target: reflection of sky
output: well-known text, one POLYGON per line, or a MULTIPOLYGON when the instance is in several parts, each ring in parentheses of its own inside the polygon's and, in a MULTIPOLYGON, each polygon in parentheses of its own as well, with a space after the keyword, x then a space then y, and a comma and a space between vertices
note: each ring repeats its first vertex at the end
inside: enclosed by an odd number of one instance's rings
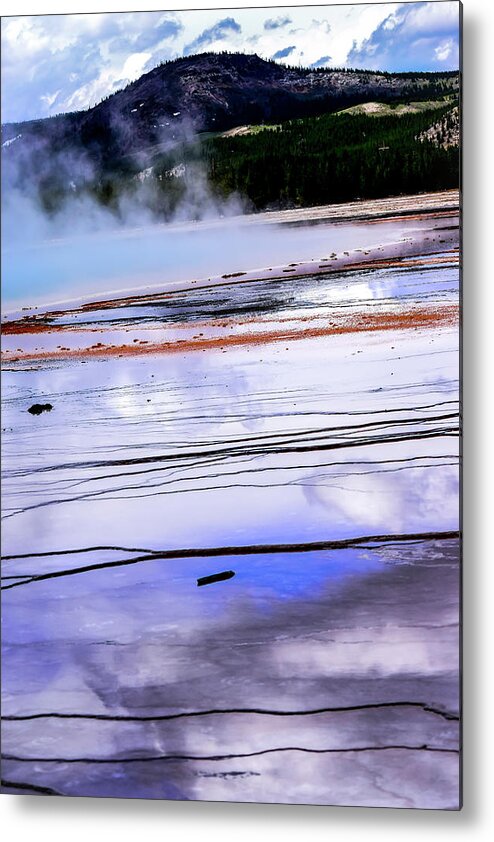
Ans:
MULTIPOLYGON (((105 545, 164 549, 301 542, 357 536, 458 529, 456 418, 439 418, 456 411, 458 394, 457 329, 347 335, 215 352, 103 359, 3 373, 3 553, 49 552, 48 557, 6 560, 3 575, 33 574, 131 558, 140 552, 101 550, 59 556, 52 551, 105 545), (25 411, 35 401, 53 403, 53 411, 34 418, 25 411), (335 450, 310 450, 318 444, 345 446, 335 450), (399 441, 414 432, 426 437, 399 441)), ((3 592, 3 710, 15 713, 49 711, 151 715, 162 712, 254 707, 289 711, 408 699, 457 711, 457 541, 393 543, 384 549, 366 547, 332 551, 152 561, 31 583, 3 592), (228 581, 198 588, 196 578, 231 568, 237 575, 228 581)), ((384 752, 363 756, 271 754, 249 759, 191 764, 70 765, 9 764, 4 773, 11 779, 32 781, 76 794, 326 802, 353 803, 455 806, 458 757, 453 754, 395 756, 384 752), (235 770, 241 777, 220 777, 235 770)), ((173 721, 124 723, 49 719, 4 724, 3 750, 26 756, 140 756, 159 753, 214 754, 296 745, 305 747, 403 744, 456 746, 455 724, 420 708, 379 708, 342 714, 288 718, 234 714, 173 721)), ((298 312, 390 297, 398 305, 405 295, 428 303, 438 289, 442 300, 456 300, 457 269, 441 268, 431 272, 364 272, 352 278, 294 284, 290 296, 270 285, 270 313, 298 312)), ((246 286, 237 296, 242 306, 255 308, 255 293, 246 286)), ((206 302, 190 297, 184 317, 195 318, 206 302)))
POLYGON ((115 544, 115 522, 118 522, 118 545, 169 548, 315 540, 390 531, 428 531, 457 528, 456 438, 448 437, 365 444, 367 436, 425 434, 453 426, 456 419, 434 420, 434 416, 456 411, 454 403, 418 412, 413 407, 455 400, 457 374, 456 331, 433 334, 363 335, 293 343, 287 351, 282 344, 213 354, 194 354, 102 361, 44 370, 4 375, 4 510, 28 507, 25 513, 3 520, 5 551, 25 550, 35 541, 40 549, 88 545, 88 529, 92 544, 115 544), (291 436, 295 444, 346 444, 343 449, 296 453, 255 453, 251 448, 284 441, 291 436), (66 464, 70 466, 22 478, 8 475, 10 468, 66 464), (53 411, 34 420, 25 410, 35 399, 54 403, 53 411), (105 459, 149 459, 143 465, 105 466, 105 459), (218 459, 212 451, 240 447, 240 452, 218 459), (385 419, 387 427, 351 428, 355 424, 378 424, 385 419), (84 468, 87 460, 101 461, 100 467, 84 468), (172 465, 154 458, 173 455, 172 465), (205 455, 182 460, 187 452, 205 455))
MULTIPOLYGON (((227 583, 198 589, 194 577, 210 570, 211 561, 158 562, 30 585, 4 595, 4 616, 9 638, 4 637, 3 688, 6 713, 50 711, 150 715, 174 711, 256 707, 273 710, 305 710, 409 698, 454 712, 457 708, 456 542, 440 542, 378 551, 370 549, 298 555, 227 559, 238 575, 227 583)), ((161 722, 96 722, 89 720, 41 720, 4 724, 3 751, 23 756, 116 757, 178 753, 192 755, 261 751, 268 747, 298 745, 310 748, 397 744, 456 746, 456 726, 418 708, 377 708, 365 711, 291 718, 237 714, 161 722)), ((93 787, 100 774, 94 765, 72 765, 69 773, 58 765, 22 764, 23 778, 75 793, 184 797, 235 797, 228 779, 214 781, 216 774, 238 768, 263 777, 263 792, 251 786, 249 775, 237 791, 240 799, 289 799, 305 791, 307 801, 328 801, 328 780, 342 781, 342 801, 349 784, 354 788, 353 765, 333 766, 338 759, 295 756, 307 774, 305 785, 286 763, 288 755, 275 755, 182 767, 151 764, 144 769, 137 764, 106 766, 99 791, 93 787), (197 770, 212 778, 197 777, 197 770)), ((452 797, 457 766, 441 765, 423 791, 424 777, 418 775, 408 753, 397 789, 429 804, 452 797)), ((368 794, 371 790, 375 757, 370 754, 358 784, 368 794)))
MULTIPOLYGON (((335 596, 348 581, 386 569, 383 560, 365 548, 342 551, 261 555, 145 562, 128 567, 105 570, 24 586, 5 594, 4 605, 6 628, 4 644, 27 644, 45 638, 69 641, 100 640, 102 635, 116 641, 127 642, 152 628, 158 630, 178 628, 191 630, 216 621, 222 622, 234 616, 238 606, 242 605, 254 616, 270 615, 284 600, 319 599, 326 591, 335 596), (221 569, 233 569, 236 576, 224 584, 197 588, 196 579, 221 569), (39 616, 40 601, 57 607, 56 611, 48 610, 39 616), (77 594, 78 607, 73 606, 77 594)), ((63 558, 62 565, 71 568, 87 562, 86 557, 63 558)), ((36 568, 36 560, 22 563, 24 571, 36 568)))
MULTIPOLYGON (((418 267, 357 270, 323 276, 307 276, 289 281, 281 280, 224 285, 171 294, 159 301, 154 301, 151 296, 148 304, 137 307, 117 305, 114 309, 108 308, 80 313, 65 313, 52 319, 52 324, 80 326, 111 322, 126 328, 131 323, 137 337, 139 328, 158 324, 171 325, 175 322, 183 324, 223 317, 247 318, 268 316, 274 318, 288 315, 293 318, 306 315, 324 317, 333 312, 335 307, 366 306, 374 303, 413 302, 428 303, 458 301, 459 271, 453 259, 450 264, 434 267, 434 272, 418 267)), ((23 348, 27 340, 22 336, 23 348)), ((39 335, 32 340, 40 341, 39 335)))
POLYGON ((190 224, 182 230, 177 225, 168 231, 166 226, 153 226, 135 231, 89 235, 43 242, 35 246, 5 249, 2 255, 2 291, 4 307, 8 309, 13 303, 39 304, 49 299, 66 299, 117 289, 130 289, 147 284, 166 284, 170 282, 285 264, 291 261, 311 260, 346 250, 400 240, 409 227, 417 228, 418 222, 381 222, 378 232, 373 225, 321 225, 291 228, 234 224, 226 220, 222 228, 197 225, 197 230, 190 230, 190 224))
POLYGON ((339 477, 338 471, 334 480, 314 482, 308 486, 305 493, 309 502, 319 506, 331 516, 333 523, 358 525, 366 533, 384 532, 398 533, 433 530, 436 523, 445 529, 456 529, 458 522, 458 468, 453 459, 448 465, 446 459, 439 467, 435 465, 423 467, 410 465, 407 471, 383 473, 378 465, 370 461, 361 467, 362 476, 339 477))
MULTIPOLYGON (((12 695, 31 693, 22 704, 35 709, 101 710, 95 691, 110 708, 126 704, 111 692, 156 684, 160 705, 150 692, 146 707, 172 707, 194 677, 209 696, 214 695, 214 674, 233 675, 238 661, 238 682, 254 683, 256 694, 267 697, 274 708, 283 707, 270 690, 268 676, 275 685, 294 670, 308 679, 333 673, 333 677, 378 671, 383 675, 405 672, 445 672, 447 655, 441 648, 433 659, 426 643, 420 645, 414 625, 432 619, 429 602, 434 605, 435 621, 455 622, 454 601, 438 605, 435 600, 439 583, 454 596, 456 542, 410 544, 408 549, 391 545, 385 554, 370 548, 254 557, 150 562, 27 585, 3 594, 4 695, 10 707, 12 695), (236 570, 236 576, 227 582, 198 588, 195 578, 223 566, 236 570), (242 670, 246 659, 257 663, 254 674, 242 670), (351 661, 344 654, 345 650, 353 652, 351 661)), ((244 705, 257 702, 228 685, 218 688, 218 707, 224 696, 244 705)), ((317 700, 304 700, 303 707, 317 706, 317 700)), ((438 625, 438 646, 445 639, 438 625)), ((202 707, 199 699, 187 707, 202 707)))

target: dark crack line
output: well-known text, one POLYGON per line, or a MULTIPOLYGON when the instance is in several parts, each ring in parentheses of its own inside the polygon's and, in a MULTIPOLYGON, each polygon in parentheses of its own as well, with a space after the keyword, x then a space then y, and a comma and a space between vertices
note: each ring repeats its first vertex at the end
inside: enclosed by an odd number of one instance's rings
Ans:
MULTIPOLYGON (((310 445, 275 448, 268 448, 260 450, 252 449, 252 457, 265 457, 269 455, 279 456, 284 454, 329 451, 338 449, 363 447, 408 441, 433 439, 439 437, 459 437, 459 431, 454 428, 443 428, 435 431, 427 432, 410 433, 402 435, 398 434, 361 440, 355 439, 345 440, 328 444, 310 445)), ((54 505, 61 505, 89 499, 93 500, 102 495, 107 493, 107 489, 99 492, 95 491, 62 500, 51 500, 14 510, 3 516, 2 520, 6 520, 26 512, 54 505)), ((173 457, 146 457, 140 460, 126 460, 125 464, 139 464, 151 462, 164 462, 173 457)), ((237 458, 247 452, 243 449, 232 452, 211 451, 211 458, 219 454, 224 458, 237 458)), ((187 461, 200 454, 185 454, 182 458, 187 461)), ((178 489, 177 494, 182 493, 178 489)), ((45 470, 55 470, 51 468, 45 470)))
POLYGON ((53 796, 61 796, 61 793, 49 787, 41 786, 40 785, 8 780, 2 778, 0 782, 0 786, 6 788, 14 788, 24 790, 30 792, 53 796))
POLYGON ((421 540, 426 541, 453 538, 459 538, 460 532, 456 531, 405 534, 406 535, 380 535, 338 540, 285 544, 247 545, 241 546, 181 549, 158 552, 129 559, 95 563, 75 568, 50 572, 34 576, 27 580, 3 586, 0 590, 6 590, 27 585, 34 582, 70 576, 98 570, 127 566, 150 561, 187 558, 208 558, 230 556, 263 555, 270 554, 307 552, 342 549, 372 542, 379 542, 421 540))
MULTIPOLYGON (((86 501, 98 497, 99 501, 136 500, 170 495, 221 491, 238 488, 259 489, 294 488, 333 488, 355 492, 368 493, 360 489, 350 488, 344 484, 338 485, 336 481, 350 477, 356 477, 399 472, 405 470, 422 470, 434 467, 459 467, 457 463, 438 463, 434 465, 427 464, 418 466, 409 466, 400 468, 362 472, 356 472, 316 474, 307 478, 315 478, 314 482, 303 481, 304 477, 288 480, 284 482, 252 483, 241 482, 217 485, 205 485, 188 488, 178 488, 162 491, 157 490, 145 493, 147 489, 159 489, 165 486, 189 482, 199 482, 197 477, 188 477, 162 482, 109 488, 99 492, 91 492, 81 498, 86 501), (333 480, 330 482, 318 482, 319 479, 333 480), (123 495, 124 491, 137 492, 123 495)), ((69 499, 62 501, 56 501, 57 503, 73 501, 69 499)), ((271 470, 285 471, 284 467, 271 470)), ((249 471, 245 473, 255 473, 255 471, 249 471)), ((303 467, 298 470, 308 470, 303 467)))
POLYGON ((185 755, 177 754, 114 758, 90 757, 67 758, 61 757, 26 757, 4 754, 2 758, 9 761, 33 763, 62 763, 71 764, 80 763, 103 764, 125 764, 139 762, 172 761, 219 761, 244 758, 256 757, 269 754, 285 752, 301 752, 311 754, 337 754, 394 751, 415 751, 451 754, 459 754, 459 750, 440 746, 396 744, 382 746, 357 746, 345 748, 324 748, 318 749, 296 746, 283 746, 245 753, 232 753, 220 755, 185 755))
POLYGON ((28 721, 48 718, 66 720, 88 720, 126 722, 168 721, 180 719, 233 714, 250 714, 285 717, 308 716, 330 713, 336 713, 357 712, 365 710, 378 710, 384 708, 415 708, 439 716, 448 721, 459 721, 459 715, 419 702, 401 701, 391 701, 345 706, 326 707, 308 710, 290 710, 286 711, 260 708, 250 708, 212 709, 157 715, 93 714, 48 712, 22 715, 6 715, 1 717, 2 721, 28 721))
MULTIPOLYGON (((383 469, 377 468, 367 471, 354 471, 314 473, 315 469, 323 468, 325 464, 317 465, 283 466, 275 468, 257 470, 253 468, 240 471, 217 474, 178 477, 156 482, 139 482, 139 484, 110 487, 101 491, 90 492, 82 498, 86 500, 93 496, 98 496, 101 500, 124 499, 158 496, 167 496, 179 493, 187 493, 219 490, 227 488, 270 488, 312 486, 317 487, 324 484, 316 482, 311 484, 302 480, 307 479, 330 479, 334 481, 349 477, 373 476, 379 474, 400 472, 410 470, 422 470, 439 467, 458 467, 459 457, 452 457, 455 461, 445 462, 428 462, 418 465, 407 465, 399 467, 383 469), (214 479, 238 475, 260 473, 264 471, 285 472, 291 470, 310 472, 307 477, 302 477, 288 480, 284 482, 250 483, 242 482, 225 485, 204 485, 191 488, 174 488, 164 492, 157 491, 147 494, 138 494, 120 495, 125 491, 137 492, 149 489, 158 489, 170 486, 176 486, 182 483, 197 483, 202 479, 214 479)), ((46 490, 42 489, 30 491, 30 496, 43 496, 46 490)), ((25 496, 25 491, 10 492, 10 498, 25 496)), ((333 481, 328 485, 337 487, 333 481)), ((75 498, 66 498, 68 502, 75 498)), ((92 480, 85 480, 81 482, 89 482, 92 480)))
POLYGON ((16 554, 1 556, 1 561, 6 561, 30 558, 38 558, 67 555, 106 551, 147 553, 151 554, 160 551, 147 548, 134 547, 136 548, 107 545, 97 545, 85 548, 81 548, 49 551, 33 553, 16 554))
MULTIPOLYGON (((59 480, 41 485, 39 493, 44 493, 47 487, 57 486, 63 483, 72 483, 62 490, 68 490, 97 481, 128 477, 137 477, 150 474, 168 472, 169 479, 147 487, 156 487, 175 484, 182 482, 193 482, 203 479, 215 479, 225 477, 281 471, 306 470, 326 467, 359 465, 368 467, 377 464, 369 460, 346 460, 344 461, 318 462, 317 465, 307 464, 286 465, 270 467, 255 467, 232 471, 224 470, 216 473, 198 474, 191 476, 184 476, 184 471, 194 470, 205 462, 199 462, 195 465, 185 466, 177 465, 175 473, 181 472, 182 476, 173 477, 173 468, 169 466, 163 466, 134 471, 120 471, 116 474, 107 474, 82 479, 74 482, 69 478, 59 480)), ((448 454, 436 455, 409 456, 405 459, 380 459, 378 465, 408 463, 421 460, 433 460, 448 459, 455 460, 454 465, 458 463, 458 454, 448 454)), ((3 556, 4 559, 27 557, 29 555, 3 556)), ((134 488, 145 487, 141 486, 128 486, 125 488, 134 488)), ((215 463, 210 460, 206 464, 210 466, 215 463)), ((433 462, 425 467, 434 467, 433 462)), ((356 475, 370 472, 357 472, 356 475)), ((372 473, 384 472, 376 470, 372 473)), ((20 490, 19 495, 25 493, 20 490)), ((133 551, 147 551, 137 549, 133 551)), ((335 474, 341 476, 347 474, 335 474)), ((406 464, 404 469, 409 468, 406 464)))
MULTIPOLYGON (((321 428, 304 431, 294 434, 287 433, 269 434, 257 437, 251 437, 232 440, 228 444, 239 444, 240 447, 225 447, 221 449, 211 449, 190 451, 135 458, 108 460, 95 460, 79 463, 63 463, 57 466, 57 470, 74 469, 94 469, 100 467, 115 467, 144 464, 152 462, 193 459, 200 457, 217 456, 234 456, 247 450, 261 453, 265 452, 261 443, 252 444, 258 439, 267 439, 266 452, 292 452, 292 448, 285 445, 294 445, 293 451, 298 452, 297 444, 298 437, 305 436, 307 441, 318 441, 314 434, 325 435, 332 433, 349 433, 353 430, 375 429, 376 427, 405 426, 450 419, 458 417, 458 413, 443 413, 445 414, 413 419, 401 419, 379 422, 370 422, 363 424, 321 428), (275 446, 275 439, 283 439, 279 446, 275 446)), ((373 443, 395 438, 396 434, 391 434, 368 439, 351 439, 355 443, 373 443)), ((31 473, 35 474, 53 470, 53 466, 35 468, 31 473)), ((407 435, 421 435, 411 432, 407 435)))
MULTIPOLYGON (((127 547, 115 545, 97 545, 87 547, 16 554, 12 554, 0 556, 0 560, 7 561, 31 558, 38 558, 82 554, 107 551, 124 552, 130 553, 134 552, 152 554, 158 554, 164 551, 163 549, 155 549, 135 547, 127 547)), ((457 455, 446 455, 444 456, 425 456, 409 457, 406 459, 401 459, 383 460, 380 464, 387 463, 396 463, 414 461, 421 459, 440 459, 444 458, 457 459, 457 455)), ((307 467, 330 467, 336 465, 342 465, 359 464, 368 465, 373 463, 367 462, 329 462, 331 463, 319 464, 316 466, 296 466, 294 467, 301 470, 307 467)), ((267 468, 263 469, 258 469, 259 472, 278 469, 267 468)), ((237 473, 248 473, 253 472, 249 469, 237 473)), ((214 476, 223 476, 223 474, 213 475, 214 476)), ((404 536, 401 541, 407 540, 404 536)))

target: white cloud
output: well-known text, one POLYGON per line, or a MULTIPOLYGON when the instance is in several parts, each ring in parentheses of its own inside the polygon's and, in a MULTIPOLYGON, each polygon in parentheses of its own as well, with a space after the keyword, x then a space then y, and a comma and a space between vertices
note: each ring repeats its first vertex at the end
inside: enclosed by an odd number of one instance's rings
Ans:
POLYGON ((455 47, 454 40, 450 38, 443 42, 438 45, 435 49, 435 56, 438 61, 446 61, 451 55, 455 47))
POLYGON ((47 94, 40 97, 41 101, 50 109, 53 106, 61 92, 59 88, 59 90, 52 94, 47 94))
POLYGON ((182 12, 147 12, 84 14, 3 18, 1 26, 2 42, 2 117, 4 121, 26 119, 89 106, 161 62, 197 50, 256 52, 264 58, 285 54, 288 47, 295 47, 279 61, 306 66, 371 66, 386 69, 447 69, 458 61, 458 2, 381 3, 316 7, 278 7, 263 15, 256 8, 209 10, 182 12))
POLYGON ((113 90, 116 82, 132 81, 142 73, 146 64, 154 58, 154 64, 178 54, 173 44, 183 27, 176 13, 145 13, 42 16, 2 19, 2 121, 25 119, 92 105, 113 90))
POLYGON ((438 62, 443 64, 443 69, 456 69, 459 61, 459 2, 421 2, 416 3, 399 4, 374 30, 371 35, 353 47, 349 54, 349 63, 354 66, 372 69, 387 69, 392 71, 411 70, 436 70, 438 62))
POLYGON ((151 53, 147 52, 143 52, 141 53, 136 53, 129 56, 126 60, 122 69, 122 77, 131 80, 138 78, 141 74, 145 65, 151 57, 151 53))

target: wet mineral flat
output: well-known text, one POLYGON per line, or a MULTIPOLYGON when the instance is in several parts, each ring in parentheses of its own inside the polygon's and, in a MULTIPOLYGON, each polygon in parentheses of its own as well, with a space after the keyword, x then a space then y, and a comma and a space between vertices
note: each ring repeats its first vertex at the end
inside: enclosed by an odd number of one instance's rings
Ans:
POLYGON ((445 248, 407 261, 273 281, 267 279, 89 310, 78 324, 73 310, 53 315, 48 332, 6 334, 7 353, 3 378, 3 789, 81 795, 359 805, 457 809, 459 804, 459 653, 458 392, 458 252, 445 248), (232 570, 236 576, 198 588, 197 579, 232 570), (33 417, 26 410, 35 402, 53 404, 53 411, 33 417), (128 350, 136 338, 152 345, 145 353, 128 350), (84 334, 92 329, 91 344, 102 343, 92 354, 84 334))

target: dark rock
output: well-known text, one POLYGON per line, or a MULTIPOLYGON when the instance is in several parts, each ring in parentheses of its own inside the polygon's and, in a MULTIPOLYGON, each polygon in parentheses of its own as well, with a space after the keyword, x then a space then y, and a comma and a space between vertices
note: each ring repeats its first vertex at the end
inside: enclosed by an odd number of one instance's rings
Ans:
POLYGON ((35 415, 39 415, 43 413, 43 412, 47 412, 52 411, 53 407, 50 403, 42 404, 35 403, 27 410, 30 414, 35 415))

